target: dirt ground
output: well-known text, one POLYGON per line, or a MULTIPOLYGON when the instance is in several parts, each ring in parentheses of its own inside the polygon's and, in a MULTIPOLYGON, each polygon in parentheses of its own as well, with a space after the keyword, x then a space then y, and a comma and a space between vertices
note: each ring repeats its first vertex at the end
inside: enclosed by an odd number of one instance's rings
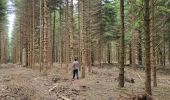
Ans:
MULTIPOLYGON (((72 79, 72 74, 71 70, 68 72, 66 72, 66 68, 62 68, 58 65, 57 65, 53 68, 52 69, 47 71, 48 74, 41 73, 37 70, 34 70, 16 65, 12 64, 8 64, 4 65, 0 65, 0 100, 67 100, 67 98, 71 100, 127 100, 131 100, 129 96, 140 94, 144 92, 144 71, 141 69, 134 73, 129 69, 127 67, 125 70, 125 76, 128 78, 133 78, 135 82, 136 83, 132 83, 126 82, 125 84, 125 88, 118 88, 118 83, 117 78, 119 70, 116 67, 104 65, 105 67, 103 68, 93 67, 91 73, 87 73, 85 79, 73 80, 72 79)), ((161 69, 157 71, 159 72, 158 76, 158 86, 159 87, 153 88, 153 97, 157 100, 170 100, 170 77, 169 79, 170 72, 168 71, 163 70, 163 72, 161 69)))

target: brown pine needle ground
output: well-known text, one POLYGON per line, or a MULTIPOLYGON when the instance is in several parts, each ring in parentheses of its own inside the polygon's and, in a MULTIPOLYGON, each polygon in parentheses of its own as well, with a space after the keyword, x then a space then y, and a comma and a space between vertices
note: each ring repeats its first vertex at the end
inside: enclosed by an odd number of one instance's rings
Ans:
MULTIPOLYGON (((118 70, 116 67, 108 68, 110 67, 105 68, 101 68, 93 67, 92 72, 93 73, 87 73, 85 79, 73 80, 72 81, 72 77, 71 68, 69 73, 66 73, 65 69, 63 66, 62 68, 58 65, 57 65, 52 69, 47 71, 47 75, 45 75, 36 70, 29 69, 17 66, 18 65, 7 64, 9 65, 1 65, 0 70, 0 100, 63 100, 64 98, 69 100, 116 100, 120 98, 119 100, 127 100, 126 96, 127 97, 130 97, 134 95, 141 94, 143 93, 144 89, 144 73, 142 70, 138 70, 137 73, 129 73, 132 71, 126 68, 125 76, 128 78, 134 78, 135 83, 131 83, 127 82, 125 84, 125 88, 120 89, 119 87, 118 89, 118 83, 116 79, 118 75, 118 70)), ((158 87, 154 88, 153 89, 153 95, 156 100, 170 100, 170 93, 169 74, 158 71, 158 87)))

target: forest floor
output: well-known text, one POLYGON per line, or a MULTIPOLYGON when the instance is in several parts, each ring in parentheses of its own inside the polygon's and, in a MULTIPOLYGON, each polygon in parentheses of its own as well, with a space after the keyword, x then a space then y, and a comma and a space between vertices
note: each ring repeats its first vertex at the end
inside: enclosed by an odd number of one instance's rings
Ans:
MULTIPOLYGON (((34 70, 18 66, 18 65, 11 64, 7 64, 5 65, 1 65, 0 68, 0 100, 119 100, 132 100, 130 96, 138 95, 144 92, 144 73, 143 69, 139 69, 134 74, 129 68, 125 68, 125 74, 126 78, 133 78, 135 82, 136 83, 132 83, 126 82, 125 84, 125 88, 118 88, 118 83, 117 79, 119 71, 117 67, 112 67, 117 65, 104 65, 104 68, 93 67, 91 73, 87 73, 85 79, 73 80, 72 79, 72 73, 71 71, 67 73, 65 69, 66 68, 62 68, 58 65, 57 65, 53 68, 47 72, 49 74, 43 74, 38 71, 39 70, 34 70)), ((162 70, 164 69, 159 69, 158 72, 158 86, 159 87, 153 88, 153 97, 157 100, 170 100, 170 69, 162 70)))

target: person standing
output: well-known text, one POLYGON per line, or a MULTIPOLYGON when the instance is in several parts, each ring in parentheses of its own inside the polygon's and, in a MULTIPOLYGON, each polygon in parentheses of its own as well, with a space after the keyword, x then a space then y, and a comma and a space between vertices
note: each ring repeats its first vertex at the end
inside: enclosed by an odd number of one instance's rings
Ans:
POLYGON ((74 58, 73 65, 73 78, 74 80, 76 75, 77 79, 79 78, 78 73, 79 67, 79 63, 76 58, 75 60, 74 58))

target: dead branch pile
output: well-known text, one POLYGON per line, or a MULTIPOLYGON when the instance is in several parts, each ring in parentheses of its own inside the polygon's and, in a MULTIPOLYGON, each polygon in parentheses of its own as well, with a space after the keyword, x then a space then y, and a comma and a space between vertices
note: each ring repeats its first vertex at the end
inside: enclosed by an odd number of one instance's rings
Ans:
POLYGON ((79 90, 72 88, 69 87, 64 85, 59 85, 61 86, 54 86, 56 87, 49 91, 52 91, 52 93, 55 93, 57 97, 57 100, 60 100, 61 98, 65 100, 70 100, 68 99, 73 100, 80 100, 78 99, 80 94, 80 90, 79 90))
POLYGON ((147 95, 144 93, 137 93, 135 94, 126 93, 119 95, 118 100, 157 100, 155 99, 151 96, 147 95))
POLYGON ((0 91, 0 100, 33 100, 33 97, 35 97, 34 94, 35 91, 29 89, 21 86, 12 85, 10 86, 3 86, 1 90, 0 91))

